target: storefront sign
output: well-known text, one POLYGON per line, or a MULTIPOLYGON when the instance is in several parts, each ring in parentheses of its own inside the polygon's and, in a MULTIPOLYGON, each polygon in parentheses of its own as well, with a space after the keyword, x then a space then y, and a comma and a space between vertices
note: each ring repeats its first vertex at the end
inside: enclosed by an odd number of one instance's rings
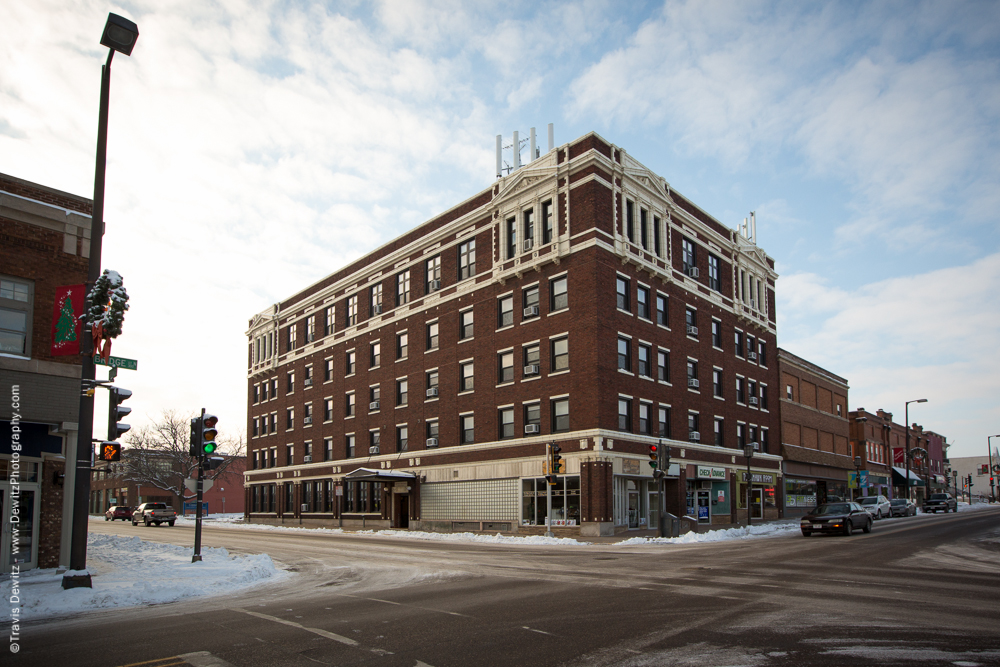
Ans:
MULTIPOLYGON (((754 484, 772 485, 773 486, 775 482, 775 478, 773 474, 755 473, 752 473, 752 480, 754 484)), ((746 471, 741 471, 741 481, 745 483, 747 482, 747 475, 746 471)))
POLYGON ((636 475, 640 474, 640 461, 636 459, 623 459, 623 474, 636 475))
POLYGON ((724 481, 728 478, 726 468, 720 467, 700 466, 696 466, 696 477, 700 479, 711 479, 724 481))

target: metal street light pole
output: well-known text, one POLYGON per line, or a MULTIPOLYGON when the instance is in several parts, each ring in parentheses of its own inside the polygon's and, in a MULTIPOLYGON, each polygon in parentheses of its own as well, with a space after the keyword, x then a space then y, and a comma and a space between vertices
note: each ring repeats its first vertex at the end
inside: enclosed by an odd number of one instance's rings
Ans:
POLYGON ((749 528, 752 524, 752 484, 751 461, 754 454, 755 443, 748 443, 744 445, 744 454, 747 461, 747 491, 746 495, 748 519, 747 524, 749 528))
MULTIPOLYGON (((102 70, 98 133, 87 284, 88 292, 101 274, 104 200, 111 63, 116 50, 129 56, 139 35, 136 24, 116 14, 109 13, 100 44, 109 48, 107 60, 102 70)), ((75 460, 74 488, 70 561, 70 571, 84 574, 63 575, 62 588, 92 587, 90 575, 85 573, 91 469, 94 398, 81 391, 75 460)), ((89 333, 90 323, 85 309, 82 329, 81 352, 82 356, 81 389, 86 388, 97 377, 93 358, 93 340, 89 333)), ((91 305, 88 298, 87 309, 91 305)))
POLYGON ((996 502, 996 495, 994 489, 994 484, 993 480, 995 475, 993 468, 992 457, 990 446, 990 440, 994 437, 1000 438, 1000 435, 992 435, 988 437, 988 471, 991 482, 990 486, 991 496, 991 502, 996 502))
POLYGON ((857 500, 857 497, 860 493, 861 484, 860 471, 862 463, 862 456, 854 456, 854 463, 856 470, 856 487, 855 500, 857 500))
POLYGON ((904 414, 906 438, 905 450, 906 476, 906 495, 907 499, 912 500, 911 491, 910 468, 910 426, 908 416, 908 407, 910 403, 925 403, 928 399, 916 399, 905 402, 904 410, 904 414))

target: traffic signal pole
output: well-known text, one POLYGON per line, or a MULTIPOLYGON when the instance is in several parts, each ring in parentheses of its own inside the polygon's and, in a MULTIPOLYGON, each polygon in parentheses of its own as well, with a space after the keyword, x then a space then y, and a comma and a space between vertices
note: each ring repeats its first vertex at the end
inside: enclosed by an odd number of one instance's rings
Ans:
POLYGON ((550 481, 554 477, 553 464, 553 453, 551 444, 546 444, 547 463, 546 490, 547 506, 546 537, 554 537, 552 530, 552 496, 554 484, 550 481))
POLYGON ((203 434, 203 428, 205 413, 205 409, 202 408, 196 431, 198 443, 197 447, 198 455, 198 473, 196 485, 196 494, 197 498, 196 507, 196 520, 194 550, 192 558, 192 562, 197 562, 202 561, 201 550, 202 512, 204 467, 203 434))

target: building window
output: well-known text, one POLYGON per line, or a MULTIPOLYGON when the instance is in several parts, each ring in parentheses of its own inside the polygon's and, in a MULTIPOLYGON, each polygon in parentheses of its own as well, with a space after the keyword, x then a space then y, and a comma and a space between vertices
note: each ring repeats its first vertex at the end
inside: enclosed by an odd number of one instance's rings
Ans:
POLYGON ((709 253, 708 259, 709 281, 709 288, 717 291, 721 291, 720 267, 719 258, 709 253))
POLYGON ((618 402, 618 430, 629 432, 632 432, 632 400, 624 397, 619 397, 618 402))
POLYGON ((474 362, 471 361, 460 364, 460 391, 472 391, 474 388, 474 362))
MULTIPOLYGON (((286 465, 294 465, 294 449, 293 445, 286 445, 286 465)), ((291 493, 289 493, 288 501, 288 506, 291 507, 291 493)), ((288 487, 289 491, 291 491, 292 484, 289 484, 288 487)))
POLYGON ((712 345, 717 348, 722 349, 721 321, 713 319, 711 325, 712 345))
MULTIPOLYGON (((761 384, 759 388, 759 404, 760 409, 764 410, 768 410, 767 389, 767 385, 761 384)), ((839 417, 840 415, 841 405, 837 405, 837 411, 839 417)))
POLYGON ((408 451, 408 426, 396 426, 396 438, 397 452, 404 452, 408 451))
POLYGON ((687 375, 689 388, 698 388, 698 362, 694 360, 688 359, 687 364, 687 375))
POLYGON ((375 368, 380 366, 381 348, 380 342, 372 342, 370 345, 370 363, 369 368, 375 368))
POLYGON ((568 306, 567 278, 565 276, 550 281, 550 313, 567 308, 568 306))
POLYGON ((717 446, 724 446, 724 422, 723 418, 716 417, 714 421, 714 444, 717 446))
POLYGON ((766 366, 766 343, 763 341, 758 341, 758 363, 762 366, 766 366))
POLYGON ((566 432, 570 430, 569 411, 569 400, 565 398, 553 400, 551 404, 552 414, 551 420, 552 426, 552 432, 566 432))
POLYGON ((649 302, 650 298, 650 289, 641 285, 637 287, 637 313, 639 317, 646 319, 650 319, 650 306, 649 302))
POLYGON ((631 372, 630 340, 619 336, 617 345, 618 355, 618 369, 631 372))
POLYGON ((426 436, 428 441, 426 445, 428 447, 436 447, 439 435, 439 423, 437 419, 431 419, 426 422, 426 436))
POLYGON ((313 365, 307 365, 304 369, 304 387, 312 386, 313 374, 313 365))
POLYGON ((316 314, 307 318, 306 319, 306 337, 305 342, 310 343, 315 340, 316 320, 316 314))
POLYGON ((497 327, 501 328, 513 325, 513 297, 509 295, 498 299, 498 320, 497 327))
POLYGON ((498 439, 509 439, 515 437, 514 412, 514 408, 503 408, 498 411, 498 439))
POLYGON ((252 422, 252 436, 257 437, 259 433, 259 418, 254 418, 252 422))
POLYGON ((685 309, 686 329, 687 336, 698 337, 697 318, 697 311, 689 307, 685 309))
POLYGON ((748 429, 748 439, 750 444, 756 444, 759 449, 759 442, 757 437, 758 433, 757 426, 751 425, 748 429))
POLYGON ((523 347, 524 365, 524 376, 537 376, 540 371, 540 346, 537 344, 534 344, 523 347))
POLYGON ((514 355, 513 351, 506 351, 498 354, 498 384, 513 381, 514 377, 514 355))
POLYGON ((640 209, 640 244, 644 250, 648 250, 649 246, 648 239, 648 234, 647 223, 648 215, 646 209, 640 209))
POLYGON ((659 437, 671 438, 670 406, 660 406, 658 409, 658 433, 659 437))
POLYGON ((286 376, 286 393, 292 393, 294 390, 294 372, 289 372, 286 376))
POLYGON ((346 436, 345 440, 346 448, 346 458, 354 458, 356 451, 356 444, 355 435, 351 434, 346 436))
POLYGON ((369 412, 380 410, 380 385, 375 385, 370 387, 369 388, 369 412))
POLYGON ((407 358, 408 354, 408 332, 403 332, 396 335, 396 350, 397 360, 407 358))
POLYGON ((630 312, 630 298, 629 300, 630 289, 629 280, 626 279, 619 276, 616 282, 616 289, 617 307, 618 309, 630 312))
POLYGON ((736 356, 742 358, 745 356, 744 349, 744 341, 743 332, 736 330, 734 335, 735 343, 735 352, 736 356))
POLYGON ((461 444, 469 444, 474 443, 475 439, 474 434, 474 415, 464 415, 460 417, 461 439, 461 444))
POLYGON ((647 435, 652 435, 652 404, 640 401, 639 406, 639 433, 647 435))
POLYGON ((270 429, 270 433, 276 433, 277 429, 277 413, 272 413, 271 416, 270 429))
POLYGON ((723 374, 721 369, 713 369, 713 395, 722 398, 723 396, 723 374))
POLYGON ((474 334, 473 317, 473 311, 471 309, 460 313, 459 317, 460 319, 460 339, 465 339, 472 338, 474 334))
POLYGON ((326 307, 324 311, 324 337, 333 334, 335 326, 335 309, 332 305, 326 307))
POLYGON ((763 453, 769 453, 769 429, 761 429, 759 436, 760 436, 760 451, 763 453))
POLYGON ((438 337, 439 331, 438 322, 434 321, 426 325, 426 350, 432 350, 438 348, 438 337))
POLYGON ((475 259, 475 239, 471 239, 459 245, 459 280, 461 280, 474 276, 476 272, 475 259))
POLYGON ((657 380, 664 382, 669 382, 669 351, 663 350, 662 349, 657 351, 657 380))
POLYGON ((793 390, 792 385, 786 385, 786 395, 788 400, 794 400, 793 397, 793 390))
POLYGON ((33 309, 33 283, 5 278, 0 280, 0 352, 31 357, 31 352, 33 309))
POLYGON ((748 334, 746 340, 746 348, 748 353, 748 357, 751 355, 755 355, 756 349, 756 341, 754 337, 748 334))
POLYGON ((507 259, 511 259, 515 257, 517 253, 517 230, 516 217, 511 217, 506 220, 507 248, 507 259))
POLYGON ((406 270, 398 274, 396 278, 396 305, 399 306, 406 304, 410 301, 410 271, 406 270))
POLYGON ((324 460, 327 461, 333 460, 333 437, 325 437, 324 440, 324 460))
MULTIPOLYGON (((523 405, 524 419, 524 423, 526 427, 530 425, 534 427, 534 432, 537 433, 540 429, 540 404, 538 401, 523 405)), ((526 428, 526 434, 530 430, 526 428)))
POLYGON ((737 446, 741 449, 745 446, 746 442, 746 426, 741 423, 737 423, 737 446))
MULTIPOLYGON (((765 394, 764 389, 765 385, 761 385, 761 398, 762 396, 761 404, 761 408, 765 407, 763 397, 765 394)), ((842 416, 842 407, 839 403, 836 406, 836 412, 837 416, 842 416)))
POLYGON ((345 358, 345 368, 346 372, 345 375, 349 376, 354 374, 356 370, 356 351, 351 351, 346 353, 345 358))
POLYGON ((328 382, 332 381, 333 371, 333 359, 325 359, 324 362, 324 382, 328 382))
POLYGON ((288 325, 287 332, 287 349, 290 351, 295 349, 296 345, 296 333, 297 325, 295 323, 288 325))
POLYGON ((260 402, 260 385, 256 383, 253 387, 253 404, 255 405, 260 402))
POLYGON ((524 309, 523 314, 523 319, 528 319, 539 315, 539 290, 537 286, 523 289, 522 297, 522 301, 524 309))
POLYGON ((358 321, 358 295, 354 295, 348 298, 348 315, 347 320, 348 326, 356 325, 358 321))
POLYGON ((651 349, 649 345, 639 344, 638 347, 638 375, 642 377, 651 377, 651 349))
POLYGON ((634 216, 634 202, 630 201, 626 201, 626 236, 630 243, 635 243, 634 216))
POLYGON ((553 236, 553 202, 550 200, 542 203, 542 243, 545 244, 551 243, 553 236))
POLYGON ((370 317, 382 313, 382 285, 380 284, 373 285, 370 289, 370 317))
POLYGON ((278 398, 278 381, 277 377, 271 379, 271 396, 272 400, 278 398))
POLYGON ((380 431, 377 429, 369 431, 369 455, 380 454, 380 431))
POLYGON ((668 300, 667 296, 659 293, 656 294, 656 321, 659 326, 669 327, 668 304, 668 300))
POLYGON ((396 380, 396 406, 404 406, 408 404, 408 380, 406 379, 396 380))
POLYGON ((269 381, 264 381, 261 385, 261 402, 264 402, 268 400, 268 393, 269 381))
POLYGON ((425 274, 426 278, 425 289, 425 293, 430 293, 440 289, 441 283, 441 259, 439 255, 429 259, 425 263, 425 274))
POLYGON ((332 420, 333 416, 333 398, 324 399, 324 421, 328 422, 332 420))
POLYGON ((741 377, 736 377, 736 399, 737 403, 744 404, 746 403, 745 380, 741 377))
POLYGON ((286 430, 294 429, 294 408, 286 408, 286 430))
POLYGON ((689 238, 682 238, 682 259, 684 272, 690 274, 690 270, 696 266, 695 244, 689 238))
POLYGON ((699 426, 699 413, 689 412, 688 415, 688 431, 689 441, 694 442, 701 442, 701 436, 699 426))
POLYGON ((355 391, 350 391, 345 396, 345 416, 351 416, 355 415, 355 408, 356 400, 355 391))
POLYGON ((551 370, 555 372, 569 369, 568 354, 568 338, 564 337, 551 340, 551 360, 552 366, 551 370))
POLYGON ((748 394, 750 397, 757 398, 757 383, 751 379, 748 383, 748 394))
POLYGON ((660 218, 654 215, 653 218, 653 229, 654 253, 658 256, 662 256, 661 249, 660 218))
MULTIPOLYGON (((426 371, 426 388, 437 390, 438 388, 439 376, 437 370, 426 371)), ((429 398, 433 397, 437 395, 436 391, 434 392, 427 392, 429 398)))
POLYGON ((523 237, 525 249, 527 251, 533 247, 534 235, 534 228, 533 209, 528 209, 522 213, 523 225, 523 237))

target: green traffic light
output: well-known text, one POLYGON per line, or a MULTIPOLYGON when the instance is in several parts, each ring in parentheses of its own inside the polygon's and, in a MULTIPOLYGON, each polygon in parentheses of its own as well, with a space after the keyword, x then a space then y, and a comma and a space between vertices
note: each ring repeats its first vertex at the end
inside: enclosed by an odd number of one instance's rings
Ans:
POLYGON ((214 441, 204 442, 204 454, 212 454, 217 449, 217 445, 214 441))

